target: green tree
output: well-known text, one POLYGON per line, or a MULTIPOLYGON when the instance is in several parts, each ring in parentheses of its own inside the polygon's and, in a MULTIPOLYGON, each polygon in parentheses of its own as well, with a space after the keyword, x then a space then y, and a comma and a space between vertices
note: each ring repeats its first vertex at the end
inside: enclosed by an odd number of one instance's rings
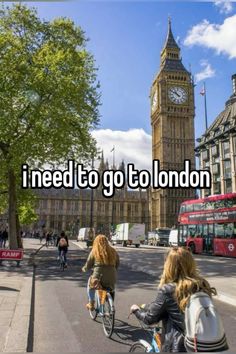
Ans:
POLYGON ((90 133, 93 128, 97 125, 99 118, 98 108, 100 99, 93 56, 86 49, 87 40, 82 29, 74 24, 72 20, 65 18, 57 18, 50 22, 43 21, 38 16, 36 10, 20 4, 9 7, 2 7, 0 14, 0 98, 1 102, 0 113, 0 159, 2 171, 0 175, 1 185, 6 186, 8 191, 9 229, 10 248, 17 248, 18 200, 18 193, 21 182, 21 164, 26 163, 32 168, 45 166, 46 163, 60 164, 69 159, 84 161, 91 158, 96 149, 96 144, 90 133))

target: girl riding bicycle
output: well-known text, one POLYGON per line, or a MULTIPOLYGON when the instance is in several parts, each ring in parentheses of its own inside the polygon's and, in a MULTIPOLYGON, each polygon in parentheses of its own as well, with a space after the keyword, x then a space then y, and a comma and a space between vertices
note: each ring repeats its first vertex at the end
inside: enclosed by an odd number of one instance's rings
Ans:
POLYGON ((117 269, 119 265, 119 258, 118 254, 114 248, 109 244, 108 240, 105 235, 99 235, 94 239, 92 250, 89 255, 85 265, 81 270, 85 272, 93 268, 93 273, 88 281, 88 288, 87 286, 89 302, 86 306, 88 310, 93 310, 94 306, 95 292, 96 288, 101 287, 106 289, 110 289, 114 296, 114 292, 116 280, 117 269))
POLYGON ((58 247, 58 253, 60 258, 61 253, 63 252, 65 263, 65 267, 67 267, 67 255, 69 244, 68 238, 64 231, 63 230, 58 238, 57 237, 56 247, 58 247))
POLYGON ((140 309, 140 307, 136 305, 132 305, 130 311, 140 320, 149 325, 162 321, 162 352, 186 352, 184 341, 185 322, 184 321, 184 311, 190 297, 194 293, 198 291, 203 291, 209 295, 216 294, 216 290, 210 287, 209 283, 204 278, 200 276, 197 270, 195 261, 192 255, 187 249, 178 247, 171 249, 166 259, 163 272, 157 294, 156 300, 150 304, 146 306, 145 310, 140 309))

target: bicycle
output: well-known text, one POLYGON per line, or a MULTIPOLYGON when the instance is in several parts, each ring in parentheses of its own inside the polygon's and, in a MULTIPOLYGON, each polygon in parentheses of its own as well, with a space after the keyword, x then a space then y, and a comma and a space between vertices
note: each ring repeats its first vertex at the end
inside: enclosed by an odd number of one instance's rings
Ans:
POLYGON ((95 300, 94 309, 89 311, 90 316, 92 320, 96 320, 97 316, 101 317, 102 318, 103 330, 106 337, 110 338, 112 335, 114 328, 115 314, 115 310, 113 298, 111 294, 111 290, 109 289, 96 289, 95 294, 95 300))
POLYGON ((62 249, 60 252, 60 268, 63 272, 64 271, 66 263, 65 260, 65 253, 62 249))
POLYGON ((153 352, 157 352, 157 353, 161 351, 161 328, 159 324, 149 325, 151 326, 145 325, 142 321, 138 320, 142 328, 146 330, 150 336, 150 342, 142 339, 133 343, 130 348, 129 352, 148 352, 146 353, 153 352))

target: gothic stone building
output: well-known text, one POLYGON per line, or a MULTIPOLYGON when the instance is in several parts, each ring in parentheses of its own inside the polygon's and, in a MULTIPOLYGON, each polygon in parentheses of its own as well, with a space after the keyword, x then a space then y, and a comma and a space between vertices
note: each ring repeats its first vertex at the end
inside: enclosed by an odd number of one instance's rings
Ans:
MULTIPOLYGON (((169 21, 168 32, 165 44, 161 54, 161 58, 160 69, 152 84, 151 91, 151 114, 152 136, 152 151, 153 159, 159 159, 161 170, 174 170, 179 171, 184 169, 184 160, 187 159, 191 161, 191 168, 195 169, 194 142, 194 88, 190 72, 187 71, 182 63, 180 49, 176 42, 172 33, 170 19, 169 21)), ((192 189, 153 189, 152 193, 151 210, 151 228, 162 227, 171 227, 177 223, 178 210, 181 202, 187 199, 193 199, 195 194, 192 189)))
POLYGON ((233 93, 226 103, 225 108, 201 137, 197 140, 199 144, 196 149, 197 156, 199 157, 200 163, 200 169, 211 171, 212 181, 211 189, 207 189, 201 190, 201 197, 205 197, 211 194, 223 194, 232 192, 236 192, 236 74, 232 76, 233 88, 233 93))
MULTIPOLYGON (((116 224, 127 222, 134 223, 145 223, 146 231, 150 230, 149 209, 149 191, 133 190, 128 190, 127 187, 117 190, 113 198, 107 198, 103 197, 101 189, 92 190, 88 189, 59 189, 47 189, 37 190, 38 204, 36 211, 38 216, 38 220, 31 228, 39 231, 42 227, 46 230, 53 230, 56 232, 63 230, 70 232, 75 236, 80 228, 93 226, 97 232, 101 232, 108 234, 116 224)), ((104 163, 104 159, 102 158, 99 169, 100 173, 105 169, 109 169, 108 162, 104 163)), ((125 170, 124 162, 118 168, 125 170)))

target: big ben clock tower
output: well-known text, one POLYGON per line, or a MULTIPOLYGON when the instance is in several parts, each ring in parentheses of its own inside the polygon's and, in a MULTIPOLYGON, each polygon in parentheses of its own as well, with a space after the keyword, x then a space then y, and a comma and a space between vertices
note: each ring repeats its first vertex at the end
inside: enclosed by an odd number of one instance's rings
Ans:
MULTIPOLYGON (((185 68, 181 61, 180 49, 175 40, 171 28, 171 22, 169 18, 168 28, 168 32, 165 44, 161 54, 161 60, 160 69, 151 87, 151 113, 152 135, 152 157, 160 161, 160 169, 165 170, 174 170, 179 171, 184 169, 184 160, 191 160, 191 169, 195 169, 194 142, 194 88, 191 75, 185 68)), ((171 227, 177 224, 178 211, 181 202, 187 199, 193 199, 195 194, 193 189, 153 189, 152 193, 151 216, 152 229, 159 227, 171 227)))

